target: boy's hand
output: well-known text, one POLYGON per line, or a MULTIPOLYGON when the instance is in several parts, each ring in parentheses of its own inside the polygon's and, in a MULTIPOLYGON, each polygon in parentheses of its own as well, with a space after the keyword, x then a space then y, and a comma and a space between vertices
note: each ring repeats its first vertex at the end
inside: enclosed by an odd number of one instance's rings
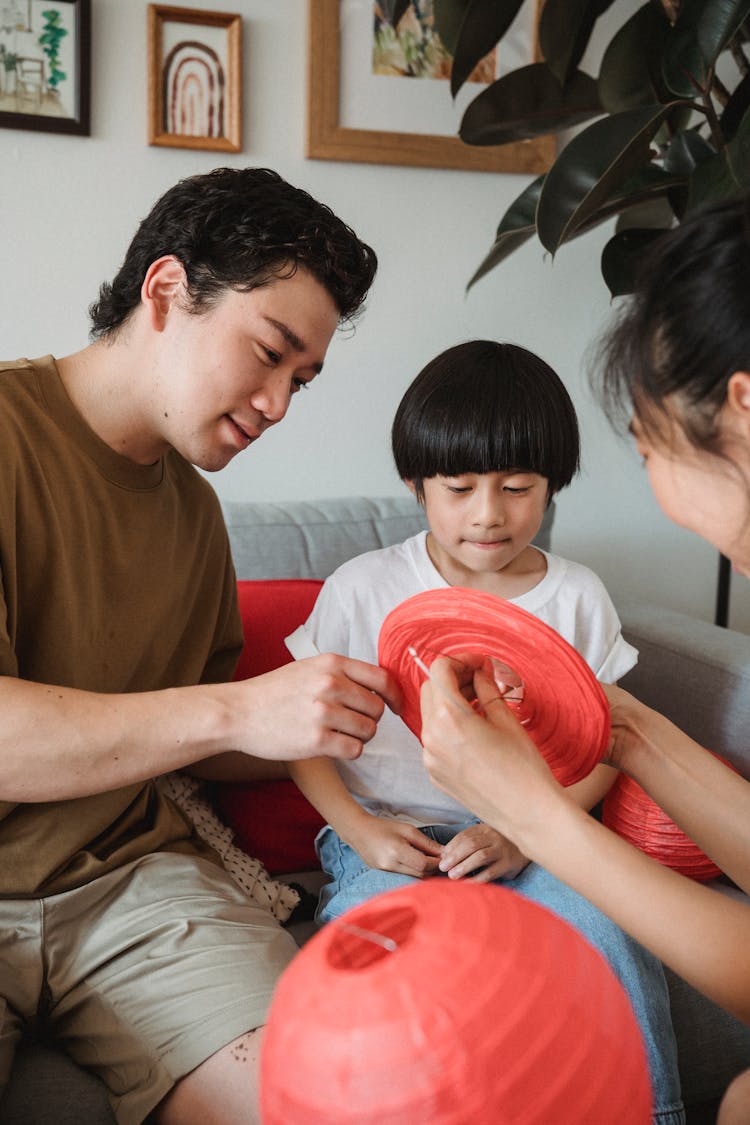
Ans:
POLYGON ((411 876, 417 878, 425 878, 438 873, 438 859, 442 851, 441 845, 431 839, 413 825, 391 819, 370 815, 364 830, 346 840, 369 867, 411 876))
POLYGON ((451 879, 469 878, 472 882, 485 883, 500 878, 513 879, 522 871, 529 861, 514 844, 488 825, 481 823, 469 827, 456 834, 450 842, 443 846, 439 867, 451 879))

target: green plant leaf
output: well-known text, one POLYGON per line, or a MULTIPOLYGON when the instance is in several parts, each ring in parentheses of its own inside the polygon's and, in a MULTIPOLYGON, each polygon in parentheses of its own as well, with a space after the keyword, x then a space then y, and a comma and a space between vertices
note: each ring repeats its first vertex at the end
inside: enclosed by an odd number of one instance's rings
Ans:
POLYGON ((706 203, 735 196, 750 190, 750 110, 747 110, 733 139, 726 147, 697 163, 689 181, 688 211, 706 203))
POLYGON ((599 94, 603 106, 610 113, 669 99, 661 75, 660 59, 670 26, 662 9, 648 1, 625 23, 610 41, 602 58, 598 83, 599 94))
POLYGON ((553 254, 623 184, 638 171, 649 165, 651 157, 650 142, 673 103, 629 109, 595 122, 573 138, 560 154, 547 174, 537 208, 537 230, 543 245, 553 254))
POLYGON ((435 26, 447 51, 453 56, 456 50, 462 26, 472 0, 433 0, 433 13, 435 26))
POLYGON ((459 133, 462 140, 473 145, 498 145, 561 131, 601 113, 595 80, 582 72, 577 72, 564 90, 544 63, 535 63, 508 73, 489 86, 470 103, 462 118, 459 133))
POLYGON ((613 0, 546 0, 540 16, 539 33, 541 52, 549 68, 564 86, 576 70, 588 44, 595 23, 599 16, 611 6, 613 0))
POLYGON ((643 254, 670 228, 666 226, 662 228, 630 228, 619 231, 605 245, 601 257, 601 272, 612 298, 633 293, 638 266, 643 254))
POLYGON ((705 0, 697 21, 696 37, 704 62, 710 66, 714 64, 718 56, 728 45, 750 13, 750 0, 705 0))
POLYGON ((686 176, 690 175, 698 163, 709 158, 714 155, 715 150, 697 131, 688 129, 676 135, 664 153, 663 166, 666 171, 686 176))
POLYGON ((662 76, 668 90, 677 96, 695 98, 701 90, 705 89, 708 81, 707 69, 698 39, 698 23, 706 0, 681 0, 677 22, 670 30, 665 42, 662 63, 662 76))
POLYGON ((746 111, 750 106, 750 73, 747 73, 731 95, 721 115, 719 122, 723 136, 729 140, 734 136, 746 111))
POLYGON ((454 53, 451 77, 451 92, 454 97, 477 65, 498 42, 509 28, 521 7, 523 0, 471 0, 460 29, 454 53))
POLYGON ((505 212, 497 229, 495 240, 492 247, 467 284, 467 291, 481 278, 536 233, 535 216, 538 199, 545 176, 541 175, 529 184, 505 212))

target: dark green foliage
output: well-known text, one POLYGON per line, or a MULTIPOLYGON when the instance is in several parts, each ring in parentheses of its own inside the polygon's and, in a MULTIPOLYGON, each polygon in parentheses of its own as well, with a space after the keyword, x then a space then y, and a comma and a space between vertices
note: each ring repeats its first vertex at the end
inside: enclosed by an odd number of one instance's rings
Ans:
MULTIPOLYGON (((539 25, 542 60, 503 75, 468 104, 459 133, 468 144, 499 145, 565 131, 589 121, 562 147, 550 170, 526 188, 502 217, 493 246, 468 284, 473 284, 535 234, 552 255, 560 246, 616 215, 618 227, 602 254, 602 275, 613 296, 631 291, 635 263, 652 240, 703 203, 737 195, 750 190, 750 63, 746 54, 750 28, 750 0, 649 0, 625 18, 603 52, 598 75, 587 74, 579 68, 599 16, 614 6, 613 0, 546 0, 539 25)), ((435 21, 442 38, 455 53, 453 85, 455 94, 482 57, 502 39, 521 8, 520 0, 434 0, 435 21)))

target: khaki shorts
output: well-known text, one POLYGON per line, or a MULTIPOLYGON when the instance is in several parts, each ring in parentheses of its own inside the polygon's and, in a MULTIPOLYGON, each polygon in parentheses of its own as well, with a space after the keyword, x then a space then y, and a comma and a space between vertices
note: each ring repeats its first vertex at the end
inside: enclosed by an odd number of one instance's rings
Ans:
POLYGON ((25 1027, 40 1017, 55 1039, 76 1061, 96 1072, 106 1084, 119 1125, 139 1125, 178 1080, 232 1040, 263 1024, 276 981, 298 948, 269 913, 249 900, 223 869, 203 859, 162 853, 149 855, 79 889, 38 900, 0 900, 0 1092, 7 1081, 16 1044, 25 1027))

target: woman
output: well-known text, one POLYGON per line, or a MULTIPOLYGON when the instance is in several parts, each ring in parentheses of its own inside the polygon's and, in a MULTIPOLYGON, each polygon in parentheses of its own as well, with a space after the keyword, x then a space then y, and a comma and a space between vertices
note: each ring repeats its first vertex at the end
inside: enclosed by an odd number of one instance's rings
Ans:
MULTIPOLYGON (((643 267, 637 290, 602 348, 602 397, 610 413, 625 407, 656 498, 671 520, 700 534, 731 560, 735 569, 750 578, 750 200, 740 200, 708 208, 660 239, 643 267)), ((750 905, 684 878, 653 861, 599 824, 565 795, 533 744, 503 702, 488 669, 439 658, 422 690, 424 761, 433 781, 511 840, 528 856, 583 894, 683 978, 744 1021, 750 1022, 750 905), (472 683, 485 717, 456 705, 456 697, 472 683), (594 852, 596 866, 581 861, 594 852)), ((743 890, 750 893, 750 785, 665 719, 618 688, 606 688, 613 722, 607 761, 635 778, 674 820, 743 890)), ((718 1125, 735 1125, 750 1120, 750 1070, 734 1080, 722 1102, 718 1125)))

